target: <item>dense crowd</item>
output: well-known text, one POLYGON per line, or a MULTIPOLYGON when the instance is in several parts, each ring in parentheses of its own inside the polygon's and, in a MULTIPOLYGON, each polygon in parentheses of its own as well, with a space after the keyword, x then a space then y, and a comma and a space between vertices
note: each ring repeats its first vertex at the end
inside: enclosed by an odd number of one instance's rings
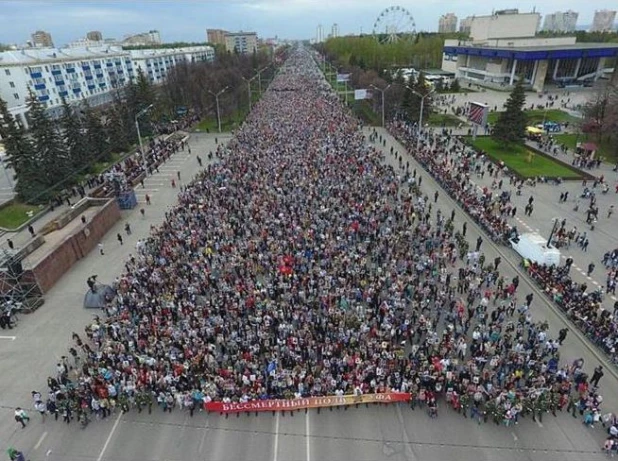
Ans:
MULTIPOLYGON (((541 419, 544 413, 565 410, 583 415, 587 425, 601 419, 598 368, 590 379, 581 360, 561 364, 559 351, 567 331, 552 339, 546 322, 538 322, 531 316, 532 295, 519 299, 519 279, 506 280, 495 264, 485 264, 477 249, 470 252, 464 234, 454 231, 455 212, 440 211, 422 189, 422 178, 400 161, 398 169, 384 163, 384 154, 360 134, 358 122, 346 113, 308 55, 301 50, 291 57, 231 142, 216 152, 221 161, 210 165, 179 192, 179 205, 167 212, 165 220, 126 262, 126 270, 119 280, 116 302, 74 339, 74 344, 48 380, 49 396, 45 406, 39 393, 33 396, 41 408, 68 422, 92 413, 104 418, 114 409, 182 408, 192 412, 208 401, 245 402, 249 400, 399 391, 412 393, 411 407, 424 406, 436 417, 438 400, 466 416, 508 425, 525 415, 541 419)), ((460 189, 476 160, 460 154, 440 157, 423 148, 436 174, 443 174, 443 186, 455 192, 460 202, 496 235, 505 233, 507 200, 460 189), (448 164, 456 159, 469 166, 452 178, 448 164)))

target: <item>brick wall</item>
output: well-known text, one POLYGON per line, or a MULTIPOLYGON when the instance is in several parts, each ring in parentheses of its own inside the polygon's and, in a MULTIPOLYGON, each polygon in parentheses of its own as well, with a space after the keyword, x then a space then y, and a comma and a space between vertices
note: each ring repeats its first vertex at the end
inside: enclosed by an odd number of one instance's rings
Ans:
POLYGON ((92 204, 105 203, 97 214, 93 216, 89 222, 77 228, 75 232, 67 237, 33 268, 32 272, 42 292, 47 293, 61 277, 80 259, 86 256, 101 240, 108 231, 121 217, 119 208, 115 199, 107 201, 99 200, 92 200, 92 204))

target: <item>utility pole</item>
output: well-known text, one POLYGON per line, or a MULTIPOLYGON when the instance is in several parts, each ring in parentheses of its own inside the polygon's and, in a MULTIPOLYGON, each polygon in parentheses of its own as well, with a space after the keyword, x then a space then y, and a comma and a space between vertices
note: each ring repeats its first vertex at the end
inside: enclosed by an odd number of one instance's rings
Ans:
POLYGON ((216 101, 217 122, 218 124, 218 132, 221 133, 221 120, 220 115, 219 96, 222 95, 229 87, 230 86, 226 86, 226 87, 219 91, 220 92, 215 93, 209 90, 207 91, 215 97, 216 101))

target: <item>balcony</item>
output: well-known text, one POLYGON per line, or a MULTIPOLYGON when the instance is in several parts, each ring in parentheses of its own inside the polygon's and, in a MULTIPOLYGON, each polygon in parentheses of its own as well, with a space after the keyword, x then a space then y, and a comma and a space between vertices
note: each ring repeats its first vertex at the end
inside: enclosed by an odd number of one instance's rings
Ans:
POLYGON ((66 83, 64 82, 66 81, 58 79, 60 80, 55 80, 56 87, 57 86, 62 86, 66 83))
POLYGON ((35 84, 34 86, 35 90, 39 90, 47 88, 46 87, 44 83, 42 84, 35 84))
POLYGON ((52 75, 56 76, 57 75, 61 75, 61 70, 53 70, 51 71, 52 75))
POLYGON ((42 73, 40 72, 32 72, 30 75, 31 78, 33 79, 37 78, 41 78, 42 77, 42 73))

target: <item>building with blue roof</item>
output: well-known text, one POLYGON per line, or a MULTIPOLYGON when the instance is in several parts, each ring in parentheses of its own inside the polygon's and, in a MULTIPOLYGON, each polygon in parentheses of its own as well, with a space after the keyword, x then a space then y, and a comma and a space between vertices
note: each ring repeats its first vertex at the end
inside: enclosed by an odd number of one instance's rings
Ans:
POLYGON ((618 43, 576 43, 576 37, 557 37, 553 38, 535 37, 541 20, 539 13, 515 13, 473 17, 469 40, 446 40, 444 45, 442 69, 456 74, 457 78, 490 87, 509 87, 521 78, 525 85, 537 91, 543 91, 547 85, 554 85, 559 87, 590 86, 600 78, 612 78, 618 82, 616 63, 618 59, 618 43))

